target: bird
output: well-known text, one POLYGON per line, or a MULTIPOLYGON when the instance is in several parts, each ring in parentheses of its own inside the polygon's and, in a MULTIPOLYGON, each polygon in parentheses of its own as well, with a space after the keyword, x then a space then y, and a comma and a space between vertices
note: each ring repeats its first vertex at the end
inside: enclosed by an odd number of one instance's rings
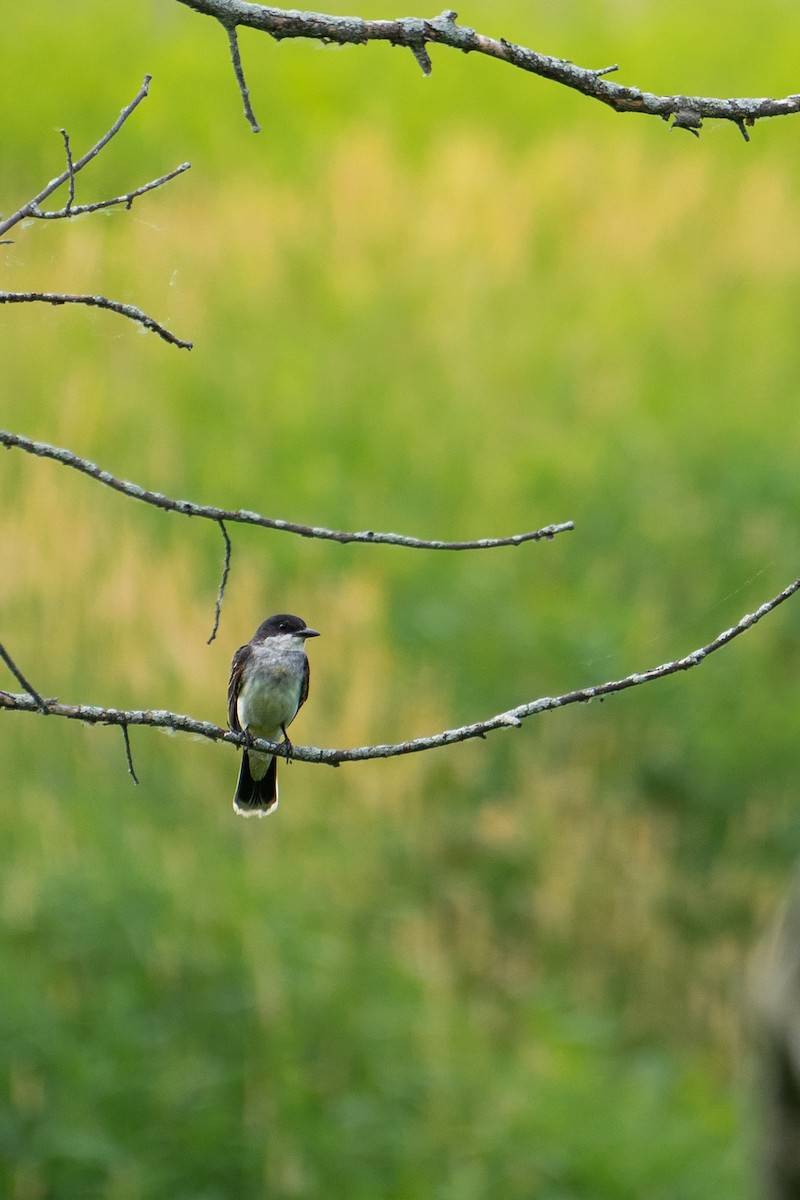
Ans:
MULTIPOLYGON (((280 612, 263 621, 249 642, 239 648, 233 656, 228 691, 228 723, 231 730, 244 733, 249 744, 254 737, 278 742, 282 734, 288 761, 291 745, 286 730, 307 698, 309 687, 309 664, 305 649, 306 639, 319 636, 318 631, 309 627, 301 617, 280 612)), ((244 747, 233 807, 238 815, 264 817, 275 810, 278 804, 277 765, 276 756, 244 747)))

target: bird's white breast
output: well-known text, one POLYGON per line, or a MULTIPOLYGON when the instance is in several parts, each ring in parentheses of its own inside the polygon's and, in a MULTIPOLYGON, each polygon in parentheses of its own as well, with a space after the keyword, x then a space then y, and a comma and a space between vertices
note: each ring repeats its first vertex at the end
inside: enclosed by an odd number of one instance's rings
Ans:
POLYGON ((255 736, 277 741, 281 739, 281 725, 289 726, 299 707, 305 664, 304 650, 281 644, 285 639, 275 638, 262 645, 255 646, 244 671, 237 701, 237 712, 241 726, 255 736))

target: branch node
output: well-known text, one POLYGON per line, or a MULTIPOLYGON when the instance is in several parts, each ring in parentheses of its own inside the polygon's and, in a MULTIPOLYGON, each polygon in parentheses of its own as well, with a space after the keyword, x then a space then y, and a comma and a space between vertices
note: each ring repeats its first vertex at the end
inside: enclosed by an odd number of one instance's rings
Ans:
POLYGON ((410 46, 411 51, 415 59, 423 72, 424 76, 429 77, 432 72, 432 62, 425 45, 424 41, 410 46))
POLYGON ((520 728, 523 722, 512 712, 507 712, 499 718, 500 722, 503 726, 507 726, 516 728, 520 728))
POLYGON ((701 114, 696 110, 692 108, 680 108, 674 111, 672 129, 678 128, 686 130, 699 138, 703 123, 701 114))

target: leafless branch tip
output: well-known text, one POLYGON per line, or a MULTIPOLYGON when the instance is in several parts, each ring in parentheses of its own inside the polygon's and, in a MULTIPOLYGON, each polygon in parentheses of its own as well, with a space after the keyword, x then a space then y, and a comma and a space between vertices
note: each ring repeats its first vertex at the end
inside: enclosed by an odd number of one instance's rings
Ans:
POLYGON ((194 343, 180 338, 136 306, 96 295, 40 292, 10 292, 0 291, 0 304, 14 304, 43 302, 54 306, 69 305, 80 305, 99 308, 117 313, 139 324, 145 329, 156 334, 164 341, 180 348, 191 350, 194 343))

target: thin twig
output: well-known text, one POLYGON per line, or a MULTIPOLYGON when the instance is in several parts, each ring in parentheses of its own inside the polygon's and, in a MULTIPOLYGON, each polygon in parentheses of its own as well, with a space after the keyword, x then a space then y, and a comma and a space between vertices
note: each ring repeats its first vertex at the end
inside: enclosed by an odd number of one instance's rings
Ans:
POLYGON ((65 129, 60 130, 64 142, 67 164, 67 168, 69 175, 69 188, 68 197, 63 212, 65 216, 70 216, 75 197, 75 173, 70 144, 69 135, 65 129))
MULTIPOLYGON (((337 749, 293 745, 289 754, 299 761, 337 766, 343 762, 383 759, 430 750, 484 736, 498 729, 519 727, 525 719, 544 712, 586 702, 633 688, 697 667, 713 654, 747 631, 800 590, 800 577, 754 612, 746 615, 734 626, 722 632, 710 642, 680 658, 648 670, 587 688, 572 691, 556 697, 543 697, 476 723, 397 743, 337 749)), ((47 713, 90 724, 141 725, 183 732, 209 739, 270 753, 282 752, 283 744, 254 738, 184 715, 162 710, 121 710, 82 705, 65 705, 49 700, 44 702, 47 713)), ((34 713, 39 707, 31 695, 0 692, 0 709, 34 713)))
POLYGON ((142 325, 143 327, 156 334, 165 341, 180 348, 191 350, 194 343, 180 338, 137 307, 101 296, 39 292, 10 292, 0 291, 0 304, 44 302, 56 306, 71 304, 102 308, 114 312, 142 325))
POLYGON ((249 92, 244 75, 238 42, 238 38, 235 24, 226 24, 225 28, 228 35, 232 63, 243 104, 245 116, 253 132, 257 133, 261 131, 261 127, 256 118, 251 105, 249 92))
POLYGON ((132 207, 134 199, 165 184, 192 167, 189 162, 184 162, 176 168, 162 176, 124 194, 103 200, 81 205, 71 205, 68 212, 64 209, 56 210, 43 210, 37 209, 28 215, 39 220, 56 220, 96 212, 112 207, 122 205, 128 209, 132 207))
POLYGON ((134 784, 138 786, 139 781, 134 768, 132 757, 130 741, 127 724, 123 723, 121 726, 124 742, 127 762, 128 772, 132 779, 134 784))
POLYGON ((206 643, 211 644, 215 638, 219 627, 222 601, 230 570, 232 545, 223 520, 218 521, 219 526, 224 540, 225 548, 224 564, 215 607, 215 617, 211 634, 206 643))
POLYGON ((35 702, 38 709, 45 715, 47 711, 47 706, 45 701, 27 680, 6 650, 4 646, 0 642, 0 656, 19 683, 26 691, 35 702))
POLYGON ((344 543, 388 544, 417 549, 458 551, 495 548, 551 539, 557 535, 575 529, 572 521, 549 525, 537 530, 505 537, 453 542, 425 540, 398 534, 371 531, 347 532, 271 518, 245 510, 227 510, 216 507, 196 504, 187 500, 175 500, 131 482, 118 479, 92 461, 79 457, 68 449, 60 448, 0 429, 0 446, 19 449, 36 456, 47 458, 74 469, 131 498, 147 503, 164 510, 215 521, 260 526, 301 536, 344 543))
MULTIPOLYGON (((700 119, 720 119, 750 126, 758 119, 790 115, 800 111, 800 95, 794 94, 784 98, 715 98, 677 95, 661 96, 611 82, 605 77, 612 68, 592 69, 580 67, 568 60, 545 55, 502 38, 491 38, 456 23, 457 13, 449 8, 433 19, 409 17, 392 20, 367 20, 360 18, 270 7, 241 0, 177 0, 190 9, 218 20, 229 30, 241 25, 268 33, 276 40, 287 38, 308 38, 336 44, 363 44, 376 40, 411 49, 425 70, 420 51, 432 43, 462 51, 483 54, 562 85, 603 103, 617 112, 633 112, 657 116, 668 122, 676 113, 691 111, 700 119)), ((700 126, 681 125, 696 134, 700 126)))

